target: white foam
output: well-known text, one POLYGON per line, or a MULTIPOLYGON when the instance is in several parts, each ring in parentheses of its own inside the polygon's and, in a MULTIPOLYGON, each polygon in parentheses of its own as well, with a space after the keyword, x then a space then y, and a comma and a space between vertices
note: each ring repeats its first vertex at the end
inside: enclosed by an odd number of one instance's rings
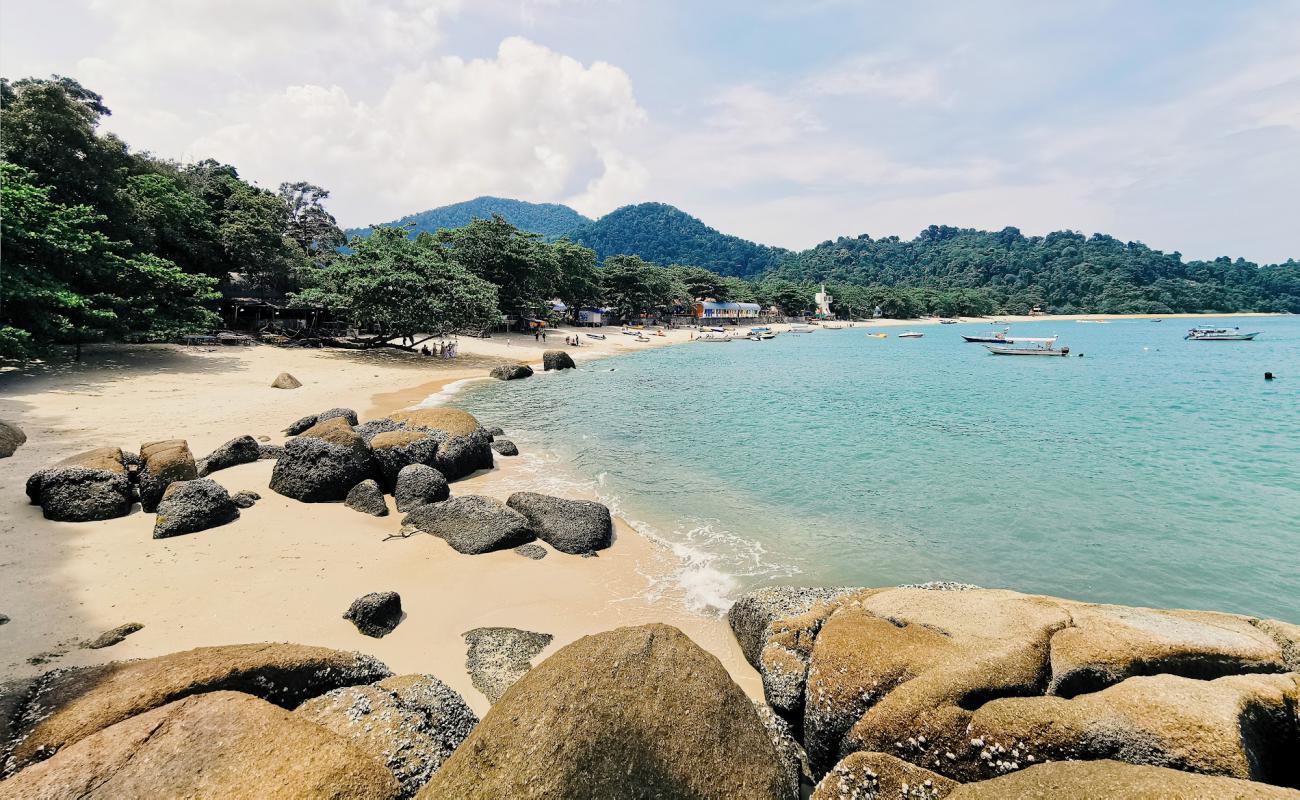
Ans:
POLYGON ((448 402, 468 385, 493 379, 487 376, 475 376, 454 381, 447 384, 439 391, 430 395, 415 406, 417 408, 427 408, 440 406, 448 402))

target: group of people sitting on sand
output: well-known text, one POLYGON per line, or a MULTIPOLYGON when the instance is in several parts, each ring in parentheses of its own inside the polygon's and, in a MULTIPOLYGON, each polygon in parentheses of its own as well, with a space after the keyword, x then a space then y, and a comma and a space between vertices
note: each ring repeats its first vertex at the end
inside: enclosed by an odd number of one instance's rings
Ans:
POLYGON ((440 342, 432 348, 427 345, 422 345, 420 351, 423 356, 434 356, 445 359, 453 359, 457 357, 458 353, 458 347, 456 343, 452 342, 440 342))

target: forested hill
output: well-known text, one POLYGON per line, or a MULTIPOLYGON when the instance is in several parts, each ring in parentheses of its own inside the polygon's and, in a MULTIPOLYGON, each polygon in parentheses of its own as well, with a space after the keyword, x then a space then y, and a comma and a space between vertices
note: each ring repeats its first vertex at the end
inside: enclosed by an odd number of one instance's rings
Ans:
POLYGON ((1180 254, 1159 252, 1137 242, 1126 243, 1102 234, 1087 236, 1067 231, 1026 238, 1016 227, 993 232, 932 225, 910 242, 894 237, 874 239, 866 235, 829 241, 784 259, 769 275, 790 280, 939 290, 980 289, 990 294, 1001 308, 1040 305, 1054 313, 1143 313, 1213 311, 1300 311, 1300 262, 1260 266, 1243 260, 1183 261, 1180 254))
POLYGON ((683 264, 705 268, 726 276, 752 277, 776 264, 787 251, 758 244, 719 232, 696 218, 670 205, 659 203, 644 203, 618 208, 596 221, 569 232, 571 239, 596 251, 599 258, 622 254, 635 255, 660 265, 683 264))
MULTIPOLYGON (((512 199, 487 196, 482 196, 471 200, 424 211, 381 225, 398 226, 412 225, 412 234, 427 231, 432 233, 438 230, 463 227, 475 219, 491 219, 493 215, 499 215, 521 230, 541 234, 549 239, 554 239, 590 222, 590 219, 564 205, 552 203, 533 203, 512 199)), ((346 230, 349 238, 356 235, 368 236, 370 228, 346 230)))

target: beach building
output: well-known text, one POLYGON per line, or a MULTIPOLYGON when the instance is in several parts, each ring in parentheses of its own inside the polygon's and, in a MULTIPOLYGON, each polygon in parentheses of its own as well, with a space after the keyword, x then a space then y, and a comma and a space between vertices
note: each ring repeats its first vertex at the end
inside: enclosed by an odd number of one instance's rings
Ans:
POLYGON ((718 302, 705 300, 694 304, 693 315, 697 320, 712 321, 754 321, 761 315, 761 307, 755 303, 718 302))
POLYGON ((578 309, 577 316, 578 325, 594 327, 598 327, 615 323, 615 313, 612 309, 593 307, 583 307, 578 309))

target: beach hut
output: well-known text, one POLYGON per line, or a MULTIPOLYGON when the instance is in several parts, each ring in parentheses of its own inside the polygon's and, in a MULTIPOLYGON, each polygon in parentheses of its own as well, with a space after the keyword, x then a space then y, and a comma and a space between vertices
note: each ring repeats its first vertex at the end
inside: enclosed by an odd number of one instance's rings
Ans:
POLYGON ((696 303, 694 307, 694 315, 696 319, 703 321, 728 321, 737 322, 743 320, 753 320, 759 318, 762 308, 755 303, 718 302, 705 300, 696 303))
POLYGON ((614 320, 614 313, 612 309, 593 307, 583 307, 578 310, 578 324, 591 327, 600 327, 608 324, 612 324, 614 320))

